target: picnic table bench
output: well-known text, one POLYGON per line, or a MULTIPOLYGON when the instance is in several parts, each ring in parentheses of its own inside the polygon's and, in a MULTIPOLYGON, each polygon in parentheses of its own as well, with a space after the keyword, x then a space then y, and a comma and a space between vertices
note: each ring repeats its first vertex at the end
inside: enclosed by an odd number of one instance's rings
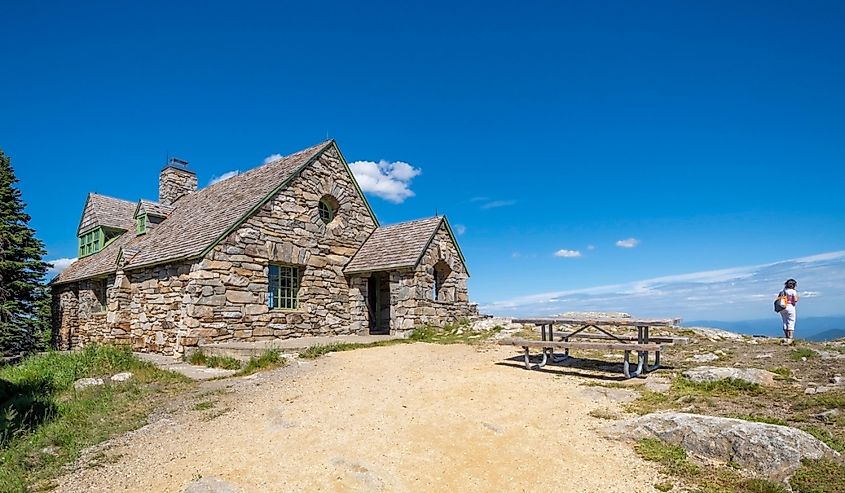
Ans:
POLYGON ((648 330, 652 327, 671 327, 680 324, 681 319, 648 319, 616 318, 594 319, 554 317, 515 319, 513 323, 532 324, 540 327, 541 341, 512 338, 500 340, 499 345, 521 346, 524 351, 525 366, 529 369, 539 369, 549 363, 559 363, 569 358, 570 349, 620 350, 624 352, 623 363, 623 373, 627 379, 659 368, 661 351, 664 346, 687 343, 689 338, 665 336, 651 337, 648 330), (625 327, 632 326, 637 328, 637 334, 614 334, 603 329, 607 326, 625 327), (538 364, 532 365, 530 361, 530 348, 541 348, 542 358, 538 364), (572 332, 554 332, 554 324, 580 326, 572 332), (631 371, 629 354, 633 351, 638 354, 637 370, 631 371), (649 365, 648 361, 650 352, 654 352, 654 365, 649 365), (564 350, 560 357, 555 356, 555 348, 564 350), (570 339, 592 339, 592 341, 574 341, 570 339), (585 332, 590 328, 595 328, 598 332, 585 332))

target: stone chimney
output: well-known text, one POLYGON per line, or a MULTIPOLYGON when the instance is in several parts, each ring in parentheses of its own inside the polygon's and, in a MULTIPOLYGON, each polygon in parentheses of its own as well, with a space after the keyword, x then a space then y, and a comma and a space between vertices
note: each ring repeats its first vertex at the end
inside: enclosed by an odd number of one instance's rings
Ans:
POLYGON ((159 203, 166 205, 172 205, 183 196, 196 191, 198 183, 196 173, 188 168, 188 162, 177 158, 170 158, 167 165, 161 170, 159 181, 159 203))

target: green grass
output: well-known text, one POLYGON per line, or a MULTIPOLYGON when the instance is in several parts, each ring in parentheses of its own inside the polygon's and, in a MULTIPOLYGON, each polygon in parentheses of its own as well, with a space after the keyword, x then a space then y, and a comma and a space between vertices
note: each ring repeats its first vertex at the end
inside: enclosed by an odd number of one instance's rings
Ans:
POLYGON ((796 348, 791 351, 789 355, 790 359, 794 361, 799 361, 803 358, 807 358, 808 360, 817 356, 817 353, 811 349, 807 348, 796 348))
POLYGON ((681 402, 687 404, 696 402, 705 403, 714 398, 742 398, 746 396, 756 396, 764 394, 765 390, 762 386, 741 380, 727 379, 713 382, 699 383, 693 382, 680 376, 673 380, 670 390, 664 394, 647 390, 643 390, 638 398, 625 405, 626 410, 639 414, 645 414, 661 410, 679 408, 681 402))
POLYGON ((286 360, 281 357, 281 352, 277 349, 270 349, 265 351, 260 355, 251 357, 238 374, 239 375, 249 375, 255 373, 260 370, 276 368, 285 366, 286 360))
POLYGON ((806 460, 802 461, 802 466, 791 479, 790 483, 795 493, 845 493, 845 465, 829 460, 824 459, 814 461, 806 460))
POLYGON ((683 448, 667 443, 655 438, 647 438, 639 441, 635 446, 636 452, 645 460, 656 462, 665 468, 665 472, 674 476, 687 477, 693 477, 700 474, 700 468, 689 460, 686 452, 683 448))
POLYGON ((116 435, 143 425, 149 413, 171 394, 185 390, 191 385, 187 379, 177 374, 161 370, 134 357, 128 348, 109 346, 90 346, 79 352, 53 352, 31 357, 17 365, 0 369, 0 492, 20 492, 48 487, 51 479, 61 471, 62 466, 76 459, 82 450, 116 435), (73 387, 74 380, 87 377, 107 377, 123 371, 133 372, 133 378, 127 382, 111 383, 77 392, 73 387))
POLYGON ((845 441, 832 434, 832 433, 825 429, 817 426, 808 425, 806 426, 802 426, 801 429, 827 445, 832 449, 840 453, 845 453, 845 441))
POLYGON ((784 379, 788 379, 792 376, 792 372, 790 368, 784 367, 779 367, 773 368, 767 370, 777 375, 776 379, 782 380, 784 379))
POLYGON ((201 411, 203 411, 211 409, 214 407, 214 403, 210 401, 203 401, 198 403, 194 406, 194 410, 201 411))
POLYGON ((299 357, 305 359, 313 359, 318 358, 326 354, 334 352, 340 352, 366 348, 389 346, 400 344, 406 344, 413 341, 409 339, 389 339, 391 340, 378 341, 371 343, 335 343, 323 345, 312 346, 299 353, 299 357))
MULTIPOLYGON (((660 465, 660 472, 678 479, 683 483, 693 487, 696 493, 788 493, 787 489, 781 484, 763 479, 749 479, 728 467, 717 468, 711 467, 703 468, 694 463, 689 459, 685 450, 680 447, 667 443, 655 438, 648 438, 639 441, 635 446, 635 450, 643 459, 654 462, 660 465)), ((669 491, 675 486, 670 482, 662 482, 653 486, 660 491, 669 491)))
POLYGON ((768 424, 784 426, 788 426, 787 422, 778 418, 771 417, 767 416, 755 415, 737 415, 732 417, 734 417, 738 419, 742 419, 748 421, 764 423, 768 424))
POLYGON ((233 370, 240 370, 242 365, 240 361, 231 357, 223 357, 206 355, 202 350, 198 350, 191 353, 185 360, 193 365, 204 366, 211 368, 217 368, 233 370))

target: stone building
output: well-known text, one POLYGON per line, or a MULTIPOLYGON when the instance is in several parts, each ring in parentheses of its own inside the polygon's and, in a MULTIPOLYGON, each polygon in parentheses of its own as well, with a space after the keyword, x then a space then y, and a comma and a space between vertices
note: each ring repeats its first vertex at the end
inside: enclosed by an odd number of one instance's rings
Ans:
POLYGON ((88 195, 78 230, 80 258, 52 281, 54 342, 62 350, 94 343, 130 344, 136 350, 177 355, 194 346, 225 341, 257 341, 324 335, 403 334, 423 324, 441 325, 477 314, 477 307, 468 300, 466 263, 446 218, 436 217, 381 227, 334 141, 327 141, 198 190, 196 174, 183 161, 172 159, 159 175, 159 200, 131 202, 92 193, 88 195))

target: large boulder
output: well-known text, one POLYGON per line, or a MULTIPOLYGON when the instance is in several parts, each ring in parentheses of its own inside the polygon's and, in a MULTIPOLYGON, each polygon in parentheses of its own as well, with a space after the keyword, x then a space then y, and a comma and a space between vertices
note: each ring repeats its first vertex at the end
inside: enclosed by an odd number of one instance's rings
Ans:
POLYGON ((839 458, 839 454, 806 432, 790 427, 734 419, 675 412, 651 414, 613 424, 609 429, 610 435, 615 438, 637 439, 656 438, 684 449, 689 453, 700 458, 734 463, 759 476, 781 481, 788 479, 801 465, 801 459, 839 458))
POLYGON ((701 366, 684 371, 682 376, 696 383, 705 383, 728 379, 741 380, 749 383, 767 386, 771 386, 775 384, 775 380, 776 374, 765 370, 752 368, 739 368, 723 367, 701 366))

